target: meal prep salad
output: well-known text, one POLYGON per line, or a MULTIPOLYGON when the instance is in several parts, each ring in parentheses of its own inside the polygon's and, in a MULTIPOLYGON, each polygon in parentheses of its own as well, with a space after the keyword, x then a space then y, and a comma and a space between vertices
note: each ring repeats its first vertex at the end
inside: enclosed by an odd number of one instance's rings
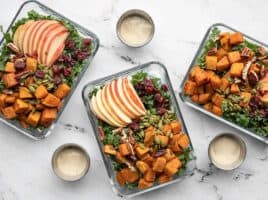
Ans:
POLYGON ((83 38, 74 27, 73 25, 66 21, 57 19, 51 16, 43 16, 34 11, 29 11, 27 17, 17 21, 11 29, 11 33, 4 33, 5 41, 0 52, 0 112, 7 120, 18 120, 23 128, 34 128, 41 130, 50 125, 56 118, 65 98, 69 93, 73 83, 83 66, 85 60, 91 54, 92 44, 90 38, 83 38))
POLYGON ((147 72, 140 71, 131 76, 123 77, 110 81, 109 83, 96 88, 90 93, 90 108, 97 118, 99 130, 99 137, 103 144, 103 151, 110 159, 116 172, 116 177, 118 184, 129 189, 136 189, 134 188, 144 189, 149 188, 155 185, 164 183, 172 180, 176 175, 180 175, 186 168, 187 163, 191 160, 191 146, 187 134, 182 132, 182 126, 176 115, 170 99, 170 93, 166 84, 163 84, 159 78, 150 76, 147 72))
POLYGON ((207 110, 252 131, 262 136, 268 136, 268 53, 264 47, 255 44, 245 39, 241 33, 237 32, 222 32, 218 29, 214 28, 211 33, 201 55, 198 60, 197 65, 193 67, 184 86, 184 94, 190 97, 192 101, 203 106, 207 110))

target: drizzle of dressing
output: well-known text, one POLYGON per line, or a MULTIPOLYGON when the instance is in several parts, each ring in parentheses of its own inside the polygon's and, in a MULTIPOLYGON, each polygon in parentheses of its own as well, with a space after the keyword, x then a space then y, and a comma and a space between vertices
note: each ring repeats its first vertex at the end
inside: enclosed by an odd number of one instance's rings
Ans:
POLYGON ((57 171, 60 176, 69 180, 75 179, 79 179, 86 172, 89 163, 85 154, 83 151, 77 148, 73 147, 71 147, 61 150, 55 160, 55 167, 57 171))
POLYGON ((119 30, 121 36, 125 42, 131 45, 136 46, 142 45, 148 41, 149 40, 153 30, 153 26, 152 25, 148 20, 141 16, 137 15, 132 15, 134 16, 129 16, 124 19, 121 24, 119 30))
POLYGON ((212 160, 216 165, 226 168, 230 169, 235 167, 239 162, 241 159, 241 147, 238 141, 237 142, 234 138, 227 136, 222 136, 224 137, 220 137, 213 142, 210 149, 210 153, 212 160))

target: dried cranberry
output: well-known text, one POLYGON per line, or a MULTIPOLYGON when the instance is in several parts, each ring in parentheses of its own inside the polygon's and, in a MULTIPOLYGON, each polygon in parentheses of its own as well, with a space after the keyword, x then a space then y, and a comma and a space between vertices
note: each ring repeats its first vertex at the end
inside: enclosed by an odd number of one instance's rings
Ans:
POLYGON ((157 109, 157 114, 162 115, 164 115, 165 114, 167 110, 165 108, 161 108, 161 107, 157 109))
POLYGON ((24 61, 22 60, 16 60, 14 64, 15 68, 18 70, 23 70, 24 69, 26 65, 24 61))
POLYGON ((39 78, 43 79, 45 77, 45 73, 43 71, 39 70, 38 69, 35 73, 35 75, 38 79, 39 78))
POLYGON ((165 149, 161 149, 159 150, 152 156, 157 157, 163 156, 166 152, 166 150, 165 149))
POLYGON ((74 49, 75 45, 75 44, 74 40, 68 39, 66 42, 65 47, 70 50, 74 49))
POLYGON ((71 76, 72 70, 70 67, 66 67, 65 69, 64 67, 63 74, 66 78, 67 77, 71 76))
POLYGON ((60 63, 64 62, 64 60, 63 55, 59 55, 61 56, 57 59, 57 62, 61 62, 60 63))
POLYGON ((59 75, 61 71, 60 67, 57 65, 53 65, 52 67, 52 71, 54 75, 59 75))
POLYGON ((166 84, 162 84, 161 87, 162 90, 166 92, 168 91, 168 86, 166 84))
POLYGON ((55 76, 54 79, 54 83, 58 85, 59 84, 63 81, 62 80, 60 76, 55 76))
POLYGON ((83 40, 83 44, 86 46, 90 46, 91 44, 91 39, 89 38, 84 38, 83 40))
POLYGON ((258 83, 259 79, 257 74, 253 71, 252 71, 248 73, 248 81, 251 87, 252 86, 253 87, 258 83))
POLYGON ((130 125, 129 123, 129 128, 133 130, 134 132, 139 130, 140 128, 139 123, 135 121, 133 121, 130 125))
POLYGON ((154 96, 154 99, 157 104, 161 104, 162 103, 164 99, 160 93, 156 93, 154 96))
POLYGON ((73 55, 73 56, 76 60, 81 61, 87 58, 89 54, 90 53, 79 50, 76 50, 73 55))

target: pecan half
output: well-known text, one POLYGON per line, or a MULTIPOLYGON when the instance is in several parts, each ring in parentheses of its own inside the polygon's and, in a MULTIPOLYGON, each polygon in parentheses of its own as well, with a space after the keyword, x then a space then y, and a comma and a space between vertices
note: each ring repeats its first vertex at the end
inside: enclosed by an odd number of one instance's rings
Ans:
POLYGON ((217 48, 215 47, 210 49, 209 49, 207 53, 208 56, 211 56, 216 54, 217 52, 217 48))
POLYGON ((262 56, 264 56, 266 53, 266 51, 264 47, 259 47, 258 49, 258 53, 262 56))
POLYGON ((248 82, 251 87, 257 86, 255 85, 258 83, 259 79, 258 75, 253 71, 250 71, 248 74, 248 82))
POLYGON ((242 50, 241 55, 241 57, 248 58, 252 56, 253 54, 253 52, 250 48, 246 47, 242 50))
POLYGON ((20 52, 18 47, 14 44, 13 43, 9 43, 8 42, 7 47, 15 53, 19 53, 20 52))

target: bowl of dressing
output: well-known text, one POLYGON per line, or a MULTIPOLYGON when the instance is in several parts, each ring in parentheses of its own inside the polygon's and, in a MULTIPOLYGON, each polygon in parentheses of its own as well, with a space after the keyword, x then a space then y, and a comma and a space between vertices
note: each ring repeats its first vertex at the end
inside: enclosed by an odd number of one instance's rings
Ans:
POLYGON ((137 9, 133 9, 127 11, 122 14, 117 23, 116 28, 117 35, 121 42, 125 44, 130 47, 141 47, 147 44, 152 40, 155 30, 155 26, 153 21, 149 14, 142 10, 137 9))
POLYGON ((246 154, 246 145, 242 138, 236 135, 229 133, 218 134, 215 138, 213 138, 209 145, 208 152, 209 158, 210 160, 217 168, 228 171, 231 170, 238 168, 243 162, 245 160, 246 154))
POLYGON ((83 148, 79 145, 72 143, 68 143, 63 145, 62 145, 55 150, 52 157, 52 167, 55 174, 60 178, 65 181, 77 181, 84 177, 87 173, 89 169, 90 165, 90 159, 88 154, 84 148, 83 148))

